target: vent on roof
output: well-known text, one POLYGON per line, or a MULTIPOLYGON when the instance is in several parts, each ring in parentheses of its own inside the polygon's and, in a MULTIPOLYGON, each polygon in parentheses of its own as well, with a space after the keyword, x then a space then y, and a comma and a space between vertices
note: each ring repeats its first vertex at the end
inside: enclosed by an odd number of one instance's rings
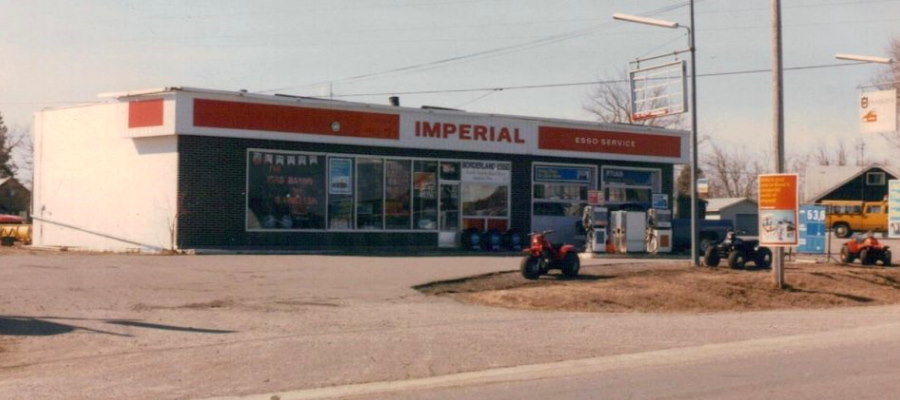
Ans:
POLYGON ((420 108, 427 110, 433 110, 450 111, 465 112, 465 110, 457 109, 453 108, 434 106, 424 105, 420 108))

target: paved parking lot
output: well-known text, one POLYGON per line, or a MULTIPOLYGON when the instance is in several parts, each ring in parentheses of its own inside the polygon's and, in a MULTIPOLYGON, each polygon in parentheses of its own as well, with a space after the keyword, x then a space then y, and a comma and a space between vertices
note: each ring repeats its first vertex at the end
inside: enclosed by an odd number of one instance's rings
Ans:
POLYGON ((270 392, 364 382, 407 379, 509 366, 824 331, 881 323, 900 314, 896 306, 808 311, 666 315, 642 314, 602 314, 520 311, 465 305, 446 298, 426 297, 410 287, 430 281, 517 268, 518 257, 199 256, 144 256, 43 253, 2 255, 0 283, 0 398, 182 399, 270 392))

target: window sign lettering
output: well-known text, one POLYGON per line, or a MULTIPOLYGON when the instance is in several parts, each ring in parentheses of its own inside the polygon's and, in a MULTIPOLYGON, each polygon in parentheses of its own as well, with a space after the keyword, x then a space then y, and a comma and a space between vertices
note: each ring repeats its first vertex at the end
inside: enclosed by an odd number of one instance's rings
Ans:
POLYGON ((499 162, 479 162, 462 162, 461 177, 461 181, 474 183, 507 184, 510 182, 511 172, 511 164, 499 162))
POLYGON ((603 180, 605 185, 638 186, 652 187, 653 183, 653 171, 647 171, 626 169, 610 168, 603 169, 603 180))
POLYGON ((534 181, 545 182, 580 183, 591 184, 593 173, 593 168, 560 166, 536 166, 534 171, 535 173, 534 181))
POLYGON ((324 229, 325 203, 324 181, 325 177, 324 156, 307 154, 291 154, 268 151, 250 151, 248 163, 248 196, 247 229, 324 229))

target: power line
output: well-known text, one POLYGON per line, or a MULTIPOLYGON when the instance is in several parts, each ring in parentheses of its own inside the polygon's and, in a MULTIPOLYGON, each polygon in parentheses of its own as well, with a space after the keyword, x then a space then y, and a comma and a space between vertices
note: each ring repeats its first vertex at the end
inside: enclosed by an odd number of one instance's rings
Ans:
MULTIPOLYGON (((378 92, 364 93, 336 94, 332 97, 359 97, 368 96, 401 95, 436 94, 449 93, 463 93, 470 92, 519 90, 553 88, 577 86, 600 85, 604 85, 622 83, 627 83, 627 79, 618 79, 614 80, 599 80, 541 84, 524 85, 497 87, 466 88, 464 89, 441 89, 431 90, 409 91, 378 92)), ((699 78, 754 74, 771 72, 771 69, 752 69, 750 70, 745 70, 697 74, 698 79, 699 78)), ((861 65, 866 63, 843 63, 841 64, 828 64, 788 67, 782 68, 786 71, 793 71, 843 67, 861 65)))
MULTIPOLYGON (((336 79, 317 82, 299 86, 293 86, 255 91, 255 93, 268 93, 319 85, 329 83, 355 81, 390 74, 426 70, 440 67, 446 65, 480 58, 493 57, 556 43, 588 35, 600 28, 609 25, 611 20, 603 23, 564 33, 547 36, 536 40, 513 45, 500 47, 423 63, 394 68, 336 79)), ((689 1, 685 1, 643 13, 640 15, 649 16, 674 10, 688 5, 689 1)))

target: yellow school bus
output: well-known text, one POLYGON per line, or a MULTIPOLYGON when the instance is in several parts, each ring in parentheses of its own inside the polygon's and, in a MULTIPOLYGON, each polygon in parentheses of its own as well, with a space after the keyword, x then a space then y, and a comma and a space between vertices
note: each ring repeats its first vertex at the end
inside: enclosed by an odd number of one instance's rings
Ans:
POLYGON ((835 236, 842 238, 849 237, 854 231, 859 232, 873 231, 878 232, 885 232, 887 229, 887 203, 883 201, 875 202, 852 201, 838 200, 825 200, 820 203, 826 207, 826 226, 834 232, 835 236))

